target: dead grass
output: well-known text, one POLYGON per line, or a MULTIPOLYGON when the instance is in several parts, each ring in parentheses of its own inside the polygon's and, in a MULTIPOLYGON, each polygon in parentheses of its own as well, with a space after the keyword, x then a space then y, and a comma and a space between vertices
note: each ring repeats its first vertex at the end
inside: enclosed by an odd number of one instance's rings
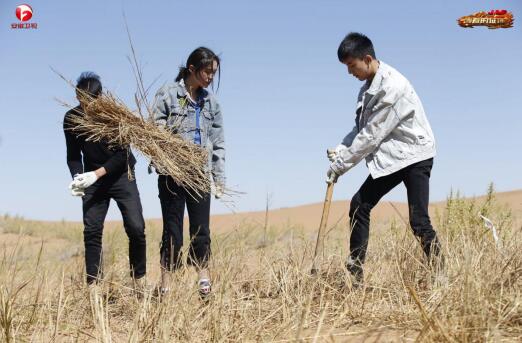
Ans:
POLYGON ((72 130, 83 136, 90 141, 102 141, 113 147, 130 146, 134 148, 152 162, 159 173, 173 177, 175 181, 196 195, 206 194, 211 191, 208 167, 208 155, 205 149, 185 140, 177 134, 172 133, 169 129, 158 127, 150 116, 146 119, 140 115, 134 113, 120 100, 110 93, 105 93, 94 99, 90 98, 87 94, 83 95, 89 104, 84 110, 84 115, 71 116, 72 130))
MULTIPOLYGON (((273 342, 368 341, 477 342, 519 341, 522 337, 521 279, 522 265, 520 228, 513 225, 508 212, 498 208, 492 193, 485 201, 466 200, 453 195, 448 199, 446 209, 433 219, 442 240, 447 268, 440 274, 425 268, 420 247, 406 227, 395 223, 383 229, 372 227, 364 288, 353 289, 343 266, 346 250, 347 229, 340 227, 331 230, 325 242, 327 255, 320 275, 313 277, 309 273, 315 235, 296 227, 269 227, 243 225, 223 234, 213 233, 213 298, 203 303, 196 293, 196 273, 191 269, 183 269, 172 275, 173 291, 160 301, 147 292, 140 300, 131 292, 124 230, 120 227, 108 227, 104 234, 105 281, 99 292, 90 294, 84 285, 82 254, 67 254, 82 244, 81 224, 68 223, 43 225, 18 218, 4 217, 0 222, 3 232, 11 235, 9 240, 2 238, 0 261, 0 336, 4 342, 95 342, 206 342, 269 341, 273 342), (497 224, 503 244, 500 251, 476 215, 479 210, 497 224), (18 240, 13 237, 21 230, 18 240), (61 244, 52 244, 56 238, 61 244)), ((162 228, 149 221, 147 228, 149 281, 153 284, 159 280, 158 245, 162 228)))

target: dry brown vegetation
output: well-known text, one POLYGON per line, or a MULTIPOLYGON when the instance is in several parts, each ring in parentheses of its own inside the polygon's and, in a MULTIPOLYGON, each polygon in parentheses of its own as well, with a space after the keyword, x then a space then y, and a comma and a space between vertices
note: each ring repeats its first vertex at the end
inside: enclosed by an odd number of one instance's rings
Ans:
POLYGON ((138 113, 132 112, 124 103, 111 93, 105 93, 94 99, 85 94, 82 95, 89 104, 84 110, 84 115, 71 116, 71 122, 74 126, 73 130, 90 141, 103 141, 113 147, 131 146, 153 163, 159 173, 173 177, 178 183, 194 194, 202 194, 209 193, 211 189, 209 174, 207 170, 208 158, 206 150, 188 141, 166 129, 158 127, 150 114, 147 119, 138 113))
MULTIPOLYGON (((498 205, 491 193, 481 201, 449 196, 445 209, 433 218, 442 241, 446 258, 446 271, 436 274, 425 267, 421 250, 406 225, 401 220, 385 225, 372 224, 365 287, 353 290, 343 265, 347 249, 345 224, 330 228, 326 241, 326 257, 320 276, 313 277, 309 273, 315 233, 296 226, 269 226, 266 237, 262 226, 244 224, 221 233, 213 232, 213 295, 208 302, 202 302, 197 295, 195 271, 185 268, 172 276, 173 290, 160 302, 150 291, 137 298, 131 289, 124 230, 116 224, 107 228, 104 235, 104 252, 105 280, 99 291, 89 292, 84 284, 81 224, 33 222, 6 216, 1 219, 0 294, 0 338, 6 342, 80 342, 89 341, 112 342, 185 342, 264 341, 279 342, 302 341, 358 341, 483 342, 518 341, 522 338, 521 278, 522 266, 520 225, 514 223, 508 210, 498 205), (503 243, 500 250, 494 243, 490 232, 485 229, 478 212, 492 219, 497 226, 503 243)), ((162 229, 153 220, 147 225, 149 281, 152 285, 159 280, 158 246, 162 229)))

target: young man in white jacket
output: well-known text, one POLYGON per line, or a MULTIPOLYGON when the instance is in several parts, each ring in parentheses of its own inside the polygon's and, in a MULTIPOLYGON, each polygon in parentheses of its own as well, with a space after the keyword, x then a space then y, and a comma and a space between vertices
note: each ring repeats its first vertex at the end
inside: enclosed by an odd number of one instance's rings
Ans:
POLYGON ((361 81, 365 81, 358 95, 355 124, 352 130, 335 149, 328 149, 328 158, 332 162, 327 173, 327 182, 332 183, 364 158, 371 174, 351 200, 349 215, 352 230, 350 240, 350 255, 347 262, 347 268, 359 283, 363 278, 363 268, 368 242, 371 209, 376 205, 381 198, 401 182, 406 185, 409 208, 409 221, 414 234, 419 237, 425 254, 430 262, 440 254, 440 244, 431 224, 428 211, 429 197, 429 179, 434 157, 436 153, 434 137, 420 100, 409 81, 395 69, 376 58, 372 42, 369 38, 359 33, 350 33, 342 41, 338 50, 339 61, 347 66, 349 73, 361 81))

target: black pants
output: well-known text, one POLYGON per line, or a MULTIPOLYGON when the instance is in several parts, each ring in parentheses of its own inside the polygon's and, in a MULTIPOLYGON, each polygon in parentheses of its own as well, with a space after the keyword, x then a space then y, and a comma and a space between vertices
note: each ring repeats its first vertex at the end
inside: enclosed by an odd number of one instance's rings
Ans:
POLYGON ((171 270, 181 267, 181 250, 183 243, 183 224, 185 205, 186 204, 189 216, 190 230, 190 243, 189 254, 187 264, 193 265, 203 268, 207 267, 210 254, 210 245, 211 241, 210 236, 209 220, 210 212, 210 194, 206 194, 202 197, 192 196, 182 187, 176 184, 171 177, 160 175, 158 178, 158 186, 163 218, 163 230, 162 241, 160 251, 161 264, 164 269, 171 270))
POLYGON ((429 180, 433 162, 433 157, 406 167, 392 174, 375 179, 370 175, 352 199, 349 213, 350 223, 352 230, 350 240, 351 265, 347 266, 354 273, 362 273, 362 265, 365 259, 368 243, 371 210, 381 198, 401 182, 405 184, 407 191, 410 225, 415 235, 419 237, 425 254, 429 259, 433 255, 439 255, 440 249, 436 234, 432 227, 428 211, 429 199, 429 180))
POLYGON ((111 198, 115 200, 122 214, 125 231, 129 239, 129 256, 131 276, 137 279, 143 277, 146 273, 146 249, 145 226, 137 184, 135 180, 129 181, 126 172, 120 176, 104 176, 94 184, 86 189, 83 201, 84 238, 85 250, 85 258, 87 277, 87 282, 92 284, 101 274, 102 250, 102 235, 105 219, 111 198))

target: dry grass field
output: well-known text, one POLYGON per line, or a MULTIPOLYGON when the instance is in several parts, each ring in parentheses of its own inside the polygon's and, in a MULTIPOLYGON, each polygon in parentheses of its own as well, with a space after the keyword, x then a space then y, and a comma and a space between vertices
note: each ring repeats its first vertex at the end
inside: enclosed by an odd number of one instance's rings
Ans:
MULTIPOLYGON (((354 290, 343 266, 347 251, 346 201, 333 203, 321 273, 315 277, 309 274, 321 204, 269 211, 266 231, 263 212, 213 217, 212 222, 212 257, 213 296, 207 301, 200 300, 196 290, 196 272, 186 267, 172 275, 173 290, 165 297, 159 300, 151 290, 137 296, 128 275, 127 239, 120 222, 108 223, 104 235, 104 281, 98 290, 89 291, 84 283, 82 227, 80 223, 32 221, 5 215, 0 220, 0 341, 7 342, 288 342, 516 342, 522 340, 522 252, 521 218, 522 191, 487 195, 474 199, 464 199, 453 193, 447 201, 432 206, 432 218, 441 239, 446 262, 444 271, 434 272, 424 266, 421 249, 401 217, 406 218, 406 205, 383 203, 374 211, 364 286, 354 290), (492 219, 499 232, 501 245, 497 246, 478 213, 492 219)), ((148 256, 148 280, 152 287, 159 281, 159 246, 161 231, 160 220, 149 220, 147 224, 148 256)))

